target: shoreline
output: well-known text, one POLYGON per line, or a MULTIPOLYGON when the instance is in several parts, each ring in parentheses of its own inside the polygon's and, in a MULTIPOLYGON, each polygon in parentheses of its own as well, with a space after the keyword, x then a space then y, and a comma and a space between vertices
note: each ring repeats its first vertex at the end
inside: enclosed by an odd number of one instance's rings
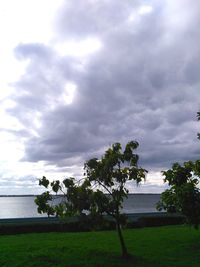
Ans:
MULTIPOLYGON (((36 197, 39 195, 37 194, 29 194, 25 195, 0 195, 0 197, 36 197)), ((161 193, 130 193, 127 195, 161 195, 161 193)), ((54 195, 57 196, 64 196, 61 194, 56 194, 58 195, 54 195)))
MULTIPOLYGON (((67 221, 77 217, 66 217, 65 219, 61 219, 57 217, 46 217, 48 216, 42 217, 42 216, 40 217, 35 217, 9 218, 0 218, 0 224, 5 223, 18 223, 16 222, 22 223, 26 222, 30 223, 37 222, 54 222, 67 221)), ((159 216, 163 216, 165 217, 169 215, 172 216, 174 215, 170 214, 166 213, 168 212, 161 212, 155 211, 157 212, 148 212, 126 213, 128 214, 124 213, 127 215, 128 219, 135 220, 136 220, 141 217, 147 217, 151 216, 155 217, 159 216)), ((178 214, 173 214, 176 215, 178 214)))

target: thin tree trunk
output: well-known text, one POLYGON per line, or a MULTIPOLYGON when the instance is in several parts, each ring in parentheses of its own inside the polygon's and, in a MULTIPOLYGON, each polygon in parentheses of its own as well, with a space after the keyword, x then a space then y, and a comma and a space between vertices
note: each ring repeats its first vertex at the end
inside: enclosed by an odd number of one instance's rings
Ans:
POLYGON ((122 253, 122 257, 124 258, 128 258, 129 255, 126 247, 122 233, 120 224, 118 220, 116 218, 116 222, 117 230, 121 246, 122 253))

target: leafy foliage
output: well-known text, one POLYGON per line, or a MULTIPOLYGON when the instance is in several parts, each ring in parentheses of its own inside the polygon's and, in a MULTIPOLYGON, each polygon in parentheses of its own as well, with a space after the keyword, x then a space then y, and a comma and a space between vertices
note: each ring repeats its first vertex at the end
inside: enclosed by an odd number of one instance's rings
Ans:
POLYGON ((38 206, 38 212, 41 213, 43 212, 49 215, 55 215, 61 217, 78 215, 82 218, 88 214, 88 218, 96 219, 100 222, 104 214, 108 214, 114 218, 118 232, 122 248, 123 256, 127 256, 127 252, 121 231, 121 226, 125 221, 125 216, 121 212, 123 201, 129 192, 126 186, 128 181, 134 181, 138 184, 145 179, 146 170, 138 166, 139 156, 133 152, 140 145, 135 141, 131 141, 126 144, 124 151, 123 151, 120 143, 113 144, 112 147, 107 150, 100 160, 96 158, 91 159, 86 162, 84 166, 84 178, 78 181, 71 177, 66 179, 61 183, 58 181, 54 181, 51 183, 44 177, 39 181, 39 185, 43 185, 47 190, 50 186, 51 191, 47 191, 37 197, 35 202, 38 206), (52 193, 56 194, 61 193, 62 197, 60 202, 54 205, 51 204, 53 199, 52 193))
MULTIPOLYGON (((86 172, 86 176, 89 182, 99 189, 97 189, 98 198, 103 198, 101 203, 105 203, 103 209, 106 213, 115 217, 119 212, 120 208, 122 208, 123 199, 127 196, 128 190, 125 185, 127 181, 134 180, 137 184, 141 182, 145 177, 146 170, 139 168, 137 164, 139 156, 135 154, 132 151, 138 147, 138 143, 132 141, 127 144, 123 153, 121 151, 121 146, 118 142, 112 146, 112 148, 108 149, 103 157, 99 160, 95 158, 90 160, 86 162, 84 168, 86 172), (104 193, 108 193, 109 197, 103 194, 104 193)), ((99 203, 95 208, 99 209, 99 203)))
MULTIPOLYGON (((198 229, 200 222, 200 190, 198 186, 199 182, 200 174, 200 160, 192 161, 184 162, 182 166, 178 163, 173 164, 172 169, 167 170, 162 172, 165 177, 164 181, 168 183, 171 188, 162 193, 161 200, 158 204, 157 208, 160 210, 164 209, 170 212, 179 212, 183 214, 187 217, 188 222, 198 229)), ((200 120, 200 112, 198 112, 197 115, 198 120, 200 120)), ((198 138, 200 139, 200 134, 198 134, 198 138)))
POLYGON ((162 172, 165 177, 164 181, 168 183, 171 187, 164 192, 163 192, 161 197, 161 201, 158 205, 159 210, 163 209, 169 212, 178 212, 184 214, 187 218, 188 222, 193 225, 197 228, 200 222, 200 191, 197 186, 200 181, 196 178, 200 176, 200 162, 199 160, 195 162, 189 161, 184 163, 183 166, 177 163, 173 164, 172 169, 162 172))

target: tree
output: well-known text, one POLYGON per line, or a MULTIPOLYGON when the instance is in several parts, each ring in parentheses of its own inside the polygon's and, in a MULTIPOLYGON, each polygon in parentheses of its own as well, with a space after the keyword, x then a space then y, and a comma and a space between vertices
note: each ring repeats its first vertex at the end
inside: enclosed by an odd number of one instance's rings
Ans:
MULTIPOLYGON (((161 194, 161 200, 158 204, 157 208, 160 210, 164 209, 170 212, 178 212, 186 216, 188 222, 192 225, 197 229, 200 223, 200 190, 198 187, 200 175, 200 160, 195 161, 189 161, 185 162, 181 165, 178 163, 174 163, 171 169, 162 172, 165 177, 163 182, 168 182, 170 188, 165 191, 161 194)), ((200 112, 197 113, 198 120, 200 120, 200 112)), ((200 139, 200 134, 198 134, 198 138, 200 139)))
POLYGON ((170 188, 164 191, 161 195, 161 200, 158 204, 158 209, 160 210, 164 209, 171 213, 176 212, 180 213, 186 216, 188 222, 196 228, 197 228, 200 223, 200 191, 197 186, 199 182, 198 178, 200 177, 200 160, 193 162, 192 161, 184 162, 182 166, 178 163, 174 163, 171 169, 162 172, 165 177, 164 181, 169 183, 170 188))
POLYGON ((127 181, 134 181, 138 184, 145 179, 146 170, 138 166, 139 156, 133 152, 140 145, 135 141, 131 141, 126 144, 124 151, 123 151, 120 143, 113 144, 112 147, 107 150, 100 160, 96 158, 91 159, 85 163, 84 168, 85 171, 83 180, 76 182, 75 178, 67 178, 61 184, 60 181, 55 181, 51 183, 44 176, 39 182, 39 184, 45 186, 46 188, 51 187, 54 193, 63 192, 63 197, 62 202, 56 205, 52 206, 50 202, 53 197, 49 190, 36 198, 36 203, 38 206, 38 212, 44 212, 50 215, 56 215, 60 217, 71 216, 75 215, 84 216, 86 210, 91 218, 97 218, 99 220, 106 214, 112 217, 115 221, 122 252, 122 256, 126 258, 128 253, 122 233, 121 226, 124 222, 126 218, 122 212, 123 200, 128 196, 127 181))

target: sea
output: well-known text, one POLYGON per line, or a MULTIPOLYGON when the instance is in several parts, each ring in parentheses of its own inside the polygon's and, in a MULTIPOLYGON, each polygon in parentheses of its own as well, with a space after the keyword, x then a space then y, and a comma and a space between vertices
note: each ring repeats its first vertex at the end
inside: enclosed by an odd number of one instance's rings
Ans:
MULTIPOLYGON (((42 215, 37 213, 37 207, 34 201, 35 197, 36 196, 0 196, 0 219, 15 218, 29 218, 40 217, 44 217, 48 216, 44 214, 42 215)), ((129 194, 127 199, 124 200, 123 207, 123 212, 128 214, 137 213, 142 213, 157 212, 156 207, 157 202, 160 200, 160 194, 129 194)))

